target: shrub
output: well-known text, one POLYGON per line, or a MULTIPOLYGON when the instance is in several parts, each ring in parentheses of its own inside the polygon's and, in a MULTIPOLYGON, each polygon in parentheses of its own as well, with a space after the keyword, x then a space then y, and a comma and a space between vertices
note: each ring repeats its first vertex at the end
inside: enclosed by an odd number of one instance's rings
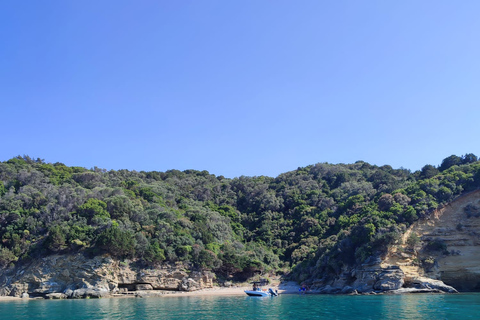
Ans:
POLYGON ((97 242, 100 247, 111 254, 113 256, 121 258, 133 256, 135 251, 135 241, 134 236, 132 232, 128 230, 123 230, 116 226, 112 226, 100 234, 97 242))
POLYGON ((447 250, 447 246, 443 240, 432 240, 428 242, 427 243, 425 246, 425 250, 428 251, 439 251, 443 253, 449 252, 447 250))

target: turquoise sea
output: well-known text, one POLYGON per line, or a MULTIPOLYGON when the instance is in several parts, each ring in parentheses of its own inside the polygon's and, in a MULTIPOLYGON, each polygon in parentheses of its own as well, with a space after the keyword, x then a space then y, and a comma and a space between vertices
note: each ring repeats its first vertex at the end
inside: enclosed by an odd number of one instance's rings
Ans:
POLYGON ((32 300, 0 301, 0 319, 50 319, 168 319, 257 319, 262 317, 268 319, 429 319, 480 319, 480 294, 474 294, 420 294, 398 295, 356 296, 324 295, 282 295, 278 297, 259 298, 243 296, 212 296, 174 297, 115 299, 61 300, 32 300))

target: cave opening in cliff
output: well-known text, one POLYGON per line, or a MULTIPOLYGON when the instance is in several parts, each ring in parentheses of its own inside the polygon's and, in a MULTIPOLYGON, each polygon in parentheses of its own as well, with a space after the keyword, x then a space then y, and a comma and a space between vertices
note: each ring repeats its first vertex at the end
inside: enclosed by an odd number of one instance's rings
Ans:
POLYGON ((118 288, 121 289, 126 289, 126 291, 136 291, 136 285, 134 284, 118 284, 118 288))

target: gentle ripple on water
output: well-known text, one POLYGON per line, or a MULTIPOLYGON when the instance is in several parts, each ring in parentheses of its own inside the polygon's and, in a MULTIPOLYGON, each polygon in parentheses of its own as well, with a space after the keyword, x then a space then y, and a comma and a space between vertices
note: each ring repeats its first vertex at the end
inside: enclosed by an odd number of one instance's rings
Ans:
POLYGON ((237 296, 205 296, 146 298, 142 299, 56 300, 21 300, 0 302, 0 319, 47 319, 51 320, 82 319, 185 319, 252 319, 256 318, 281 319, 396 319, 480 319, 480 294, 459 294, 453 295, 411 294, 409 295, 347 296, 313 295, 286 295, 270 298, 260 298, 237 296))

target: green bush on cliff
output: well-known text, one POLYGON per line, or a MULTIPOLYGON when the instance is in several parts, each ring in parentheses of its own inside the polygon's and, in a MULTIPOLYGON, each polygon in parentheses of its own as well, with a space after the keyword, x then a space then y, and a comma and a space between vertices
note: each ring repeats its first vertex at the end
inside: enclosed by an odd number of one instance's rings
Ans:
POLYGON ((119 258, 133 257, 135 252, 135 240, 133 237, 133 232, 129 230, 122 230, 117 226, 113 225, 101 233, 98 238, 97 243, 99 247, 112 255, 119 258))
POLYGON ((14 262, 18 260, 14 253, 7 248, 3 247, 0 244, 0 268, 4 268, 8 266, 9 266, 9 264, 14 262))

